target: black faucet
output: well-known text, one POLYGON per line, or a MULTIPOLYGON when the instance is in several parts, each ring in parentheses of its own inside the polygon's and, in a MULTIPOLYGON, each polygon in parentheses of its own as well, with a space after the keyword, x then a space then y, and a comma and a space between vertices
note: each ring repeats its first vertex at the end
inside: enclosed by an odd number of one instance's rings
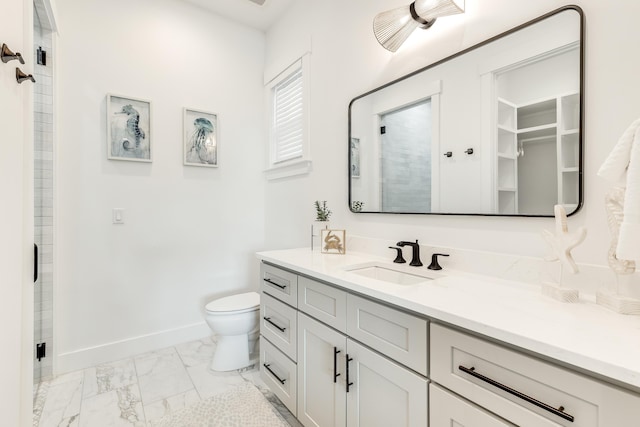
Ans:
POLYGON ((411 266, 422 266, 423 264, 420 259, 419 247, 418 240, 416 240, 414 244, 414 242, 402 241, 398 242, 396 245, 400 247, 408 246, 412 246, 412 259, 410 263, 411 266))

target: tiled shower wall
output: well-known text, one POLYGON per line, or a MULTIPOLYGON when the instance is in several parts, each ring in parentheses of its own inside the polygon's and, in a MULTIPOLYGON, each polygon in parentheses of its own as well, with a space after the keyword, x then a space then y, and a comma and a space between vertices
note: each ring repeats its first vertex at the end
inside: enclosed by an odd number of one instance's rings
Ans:
POLYGON ((46 66, 37 64, 36 58, 33 58, 35 83, 34 90, 34 206, 34 233, 35 241, 39 248, 39 277, 34 289, 34 383, 50 378, 53 372, 52 357, 53 351, 53 309, 54 223, 54 142, 53 97, 53 53, 52 32, 40 25, 37 6, 34 33, 34 53, 40 48, 46 52, 46 66), (39 361, 35 357, 35 345, 46 341, 47 356, 39 361))

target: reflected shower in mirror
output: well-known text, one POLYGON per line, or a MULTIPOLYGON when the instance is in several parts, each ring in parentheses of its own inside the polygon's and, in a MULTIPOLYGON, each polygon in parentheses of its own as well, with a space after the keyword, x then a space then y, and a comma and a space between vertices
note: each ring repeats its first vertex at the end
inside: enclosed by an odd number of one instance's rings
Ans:
POLYGON ((577 6, 566 6, 416 72, 355 98, 349 106, 350 206, 361 201, 362 212, 391 213, 420 213, 486 215, 552 216, 554 205, 561 203, 570 214, 582 205, 582 161, 583 13, 577 6))

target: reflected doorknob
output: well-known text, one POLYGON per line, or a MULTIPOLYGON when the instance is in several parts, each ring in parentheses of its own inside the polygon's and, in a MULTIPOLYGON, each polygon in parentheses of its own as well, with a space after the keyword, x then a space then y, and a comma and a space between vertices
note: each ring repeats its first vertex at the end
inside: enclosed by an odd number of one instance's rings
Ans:
POLYGON ((32 74, 28 74, 28 75, 20 70, 20 68, 16 68, 16 81, 20 84, 25 81, 28 80, 32 81, 34 84, 36 81, 32 74))

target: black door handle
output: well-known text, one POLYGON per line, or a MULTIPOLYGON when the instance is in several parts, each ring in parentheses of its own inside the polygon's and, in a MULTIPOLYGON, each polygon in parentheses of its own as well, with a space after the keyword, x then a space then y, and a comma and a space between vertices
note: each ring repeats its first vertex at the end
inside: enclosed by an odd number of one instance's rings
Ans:
POLYGON ((36 283, 38 279, 38 248, 37 244, 34 243, 34 277, 33 282, 36 283))
POLYGON ((334 365, 334 383, 337 383, 337 377, 340 376, 340 373, 337 373, 337 356, 341 351, 336 348, 338 347, 334 347, 334 356, 333 354, 334 360, 333 359, 334 365))
POLYGON ((350 390, 350 386, 354 385, 353 384, 353 382, 350 382, 349 377, 349 364, 353 359, 354 358, 350 358, 348 354, 346 354, 346 392, 347 394, 350 390))

